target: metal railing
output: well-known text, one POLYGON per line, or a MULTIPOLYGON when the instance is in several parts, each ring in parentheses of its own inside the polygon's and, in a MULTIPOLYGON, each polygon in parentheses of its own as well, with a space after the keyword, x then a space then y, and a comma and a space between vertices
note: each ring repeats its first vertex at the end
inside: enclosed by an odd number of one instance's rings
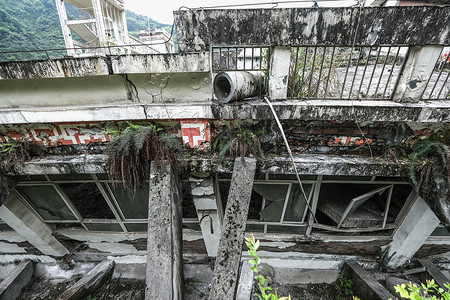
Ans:
POLYGON ((288 93, 288 98, 314 99, 391 99, 400 74, 403 67, 403 63, 409 47, 403 46, 359 46, 355 47, 347 46, 304 46, 291 48, 291 65, 289 74, 288 93))
POLYGON ((235 46, 227 47, 212 47, 212 71, 263 71, 269 69, 270 48, 266 47, 257 47, 235 46))
POLYGON ((442 49, 439 59, 435 66, 432 76, 431 75, 426 84, 426 87, 420 99, 427 100, 443 100, 450 99, 450 45, 442 49))

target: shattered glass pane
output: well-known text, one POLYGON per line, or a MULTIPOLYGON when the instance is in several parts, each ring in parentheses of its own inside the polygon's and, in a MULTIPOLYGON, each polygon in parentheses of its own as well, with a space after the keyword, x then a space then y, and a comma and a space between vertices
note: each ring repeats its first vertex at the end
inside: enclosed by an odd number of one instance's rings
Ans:
POLYGON ((84 223, 85 226, 91 231, 108 231, 123 232, 123 231, 120 225, 116 223, 84 223))
POLYGON ((124 215, 125 219, 143 219, 147 220, 148 212, 149 188, 149 184, 144 184, 141 190, 137 190, 134 199, 132 199, 131 195, 124 189, 118 184, 114 187, 110 184, 111 189, 124 215))
MULTIPOLYGON (((299 184, 292 184, 290 195, 289 194, 288 203, 286 209, 284 217, 284 221, 301 222, 303 217, 306 206, 306 202, 303 194, 300 188, 299 184)), ((310 184, 302 184, 307 197, 308 197, 311 191, 312 185, 310 184)))
POLYGON ((56 190, 50 185, 41 185, 37 186, 19 186, 15 188, 24 195, 32 204, 36 210, 41 216, 45 220, 76 220, 76 218, 69 208, 64 202, 56 190))
POLYGON ((77 209, 83 218, 104 219, 115 219, 115 217, 102 195, 100 191, 97 187, 95 183, 68 183, 64 184, 59 184, 59 185, 77 209))
POLYGON ((260 215, 262 221, 271 221, 280 222, 282 212, 288 188, 288 184, 254 184, 253 190, 264 198, 265 198, 265 207, 261 210, 260 215))

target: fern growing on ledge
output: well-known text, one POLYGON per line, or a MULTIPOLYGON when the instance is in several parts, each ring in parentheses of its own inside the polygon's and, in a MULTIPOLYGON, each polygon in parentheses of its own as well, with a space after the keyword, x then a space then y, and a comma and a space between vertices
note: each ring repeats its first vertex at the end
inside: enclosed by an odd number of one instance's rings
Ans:
POLYGON ((120 181, 125 189, 129 191, 133 199, 136 191, 140 189, 145 181, 149 179, 151 161, 154 161, 156 167, 160 169, 167 160, 175 173, 179 172, 178 162, 173 151, 170 151, 158 134, 159 130, 155 125, 144 126, 131 124, 121 132, 113 132, 116 136, 109 145, 108 154, 107 172, 111 182, 120 181))

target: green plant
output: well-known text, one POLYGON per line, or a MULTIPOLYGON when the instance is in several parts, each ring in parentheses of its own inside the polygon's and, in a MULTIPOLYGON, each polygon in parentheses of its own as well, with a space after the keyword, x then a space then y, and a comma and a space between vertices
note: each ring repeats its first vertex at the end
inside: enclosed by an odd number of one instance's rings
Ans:
POLYGON ((18 164, 30 159, 32 156, 37 155, 42 151, 41 147, 37 144, 21 139, 22 140, 15 140, 8 143, 0 144, 0 171, 3 173, 10 173, 15 171, 15 166, 18 164))
POLYGON ((235 123, 236 128, 234 130, 230 130, 226 127, 222 127, 217 134, 213 141, 211 150, 219 155, 220 159, 223 160, 228 152, 232 159, 239 157, 245 157, 249 155, 256 157, 263 157, 263 153, 261 147, 261 143, 258 136, 262 133, 262 130, 255 132, 249 127, 245 127, 238 123, 235 123))
POLYGON ((448 146, 437 140, 426 139, 421 141, 414 147, 412 152, 408 157, 410 161, 409 168, 409 175, 412 182, 418 185, 421 195, 426 197, 429 193, 432 187, 433 181, 435 174, 446 174, 446 179, 449 183, 450 175, 450 161, 449 157, 450 153, 448 146))
POLYGON ((113 138, 109 146, 108 153, 108 157, 107 170, 109 178, 113 181, 120 181, 124 187, 130 192, 133 198, 137 190, 141 188, 144 182, 149 179, 149 168, 152 161, 154 161, 156 167, 161 168, 166 160, 172 167, 173 171, 177 174, 179 169, 178 162, 175 155, 175 151, 171 151, 162 140, 158 133, 162 130, 153 125, 142 126, 129 123, 129 126, 122 131, 112 131, 113 138))
POLYGON ((427 280, 426 285, 423 283, 419 286, 415 284, 411 283, 394 286, 395 291, 404 299, 423 300, 450 300, 450 283, 445 284, 446 291, 438 286, 433 280, 427 280))
POLYGON ((291 61, 288 91, 290 97, 299 98, 306 98, 313 97, 324 96, 328 97, 333 96, 340 90, 337 73, 338 61, 330 52, 331 48, 327 49, 322 47, 313 48, 309 47, 298 47, 291 50, 291 61))
POLYGON ((255 295, 261 300, 263 299, 266 300, 289 300, 291 299, 290 295, 286 297, 278 297, 276 289, 272 294, 272 288, 267 285, 267 279, 259 272, 258 267, 261 263, 261 260, 257 253, 260 244, 259 240, 255 240, 253 235, 246 239, 245 243, 249 249, 248 254, 254 258, 249 260, 249 262, 252 265, 251 270, 255 272, 255 278, 257 281, 259 293, 255 295))
POLYGON ((347 299, 351 296, 354 300, 353 293, 353 281, 342 274, 340 274, 336 283, 335 286, 336 291, 340 294, 344 297, 338 296, 337 300, 338 299, 347 299))

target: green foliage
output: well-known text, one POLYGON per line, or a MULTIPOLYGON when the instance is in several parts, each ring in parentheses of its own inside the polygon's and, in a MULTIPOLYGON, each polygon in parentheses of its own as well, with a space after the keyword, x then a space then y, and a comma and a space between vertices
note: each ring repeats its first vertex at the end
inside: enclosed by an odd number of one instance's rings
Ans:
POLYGON ((235 123, 235 129, 231 130, 225 126, 221 127, 212 142, 211 150, 219 155, 220 159, 223 160, 227 154, 233 159, 237 157, 245 157, 249 155, 256 157, 264 157, 261 147, 261 144, 258 136, 264 131, 260 130, 254 131, 254 129, 239 123, 235 123))
POLYGON ((348 298, 353 297, 354 300, 353 294, 353 281, 342 274, 340 274, 338 278, 336 285, 335 283, 335 288, 338 293, 339 294, 336 299, 339 300, 350 299, 348 298), (344 296, 340 296, 340 295, 342 295, 344 296))
POLYGON ((299 47, 297 52, 297 50, 293 48, 291 52, 291 58, 290 75, 288 89, 289 97, 300 98, 318 97, 320 92, 324 93, 319 96, 334 96, 341 86, 338 81, 337 71, 338 63, 332 61, 332 53, 328 53, 324 48, 315 48, 299 47), (316 79, 319 75, 320 73, 321 77, 316 79))
POLYGON ((450 300, 450 283, 445 284, 446 291, 438 286, 433 280, 427 280, 426 285, 422 282, 420 286, 411 283, 394 286, 395 290, 400 296, 400 297, 404 299, 421 300, 450 300))
POLYGON ((15 171, 15 166, 18 164, 30 159, 33 156, 39 155, 42 149, 38 144, 32 143, 28 141, 22 140, 14 140, 14 141, 7 143, 0 144, 0 173, 10 173, 15 171))
POLYGON ((449 148, 438 140, 425 139, 421 141, 416 145, 414 147, 412 152, 408 157, 410 161, 409 168, 409 174, 411 181, 415 184, 417 184, 422 195, 426 197, 430 191, 433 183, 434 174, 446 174, 447 183, 449 182, 450 172, 449 148))
MULTIPOLYGON (((59 21, 56 5, 54 0, 10 0, 1 2, 0 11, 0 52, 51 49, 65 49, 64 40, 59 21)), ((12 53, 0 53, 0 61, 37 60, 52 58, 62 58, 67 52, 59 50, 60 51, 34 52, 12 53)), ((127 10, 127 25, 132 35, 138 35, 139 28, 147 28, 147 18, 127 10)), ((75 8, 67 4, 67 13, 71 19, 78 19, 81 13, 75 8)), ((160 23, 150 19, 150 27, 163 27, 170 32, 171 26, 160 23)))
POLYGON ((174 149, 169 149, 159 136, 160 129, 153 125, 144 126, 130 123, 123 131, 116 130, 109 133, 114 136, 110 144, 109 143, 107 170, 109 178, 114 182, 119 180, 127 191, 129 191, 133 199, 137 190, 141 188, 144 182, 149 179, 150 164, 153 160, 156 167, 161 168, 166 160, 170 163, 175 174, 179 172, 178 162, 175 156, 176 152, 174 149))
POLYGON ((255 240, 254 236, 252 234, 251 237, 246 239, 245 243, 249 249, 248 251, 249 255, 253 257, 253 259, 250 259, 249 262, 252 266, 250 269, 256 273, 255 278, 258 284, 259 294, 254 294, 261 300, 291 300, 290 294, 288 297, 278 297, 276 289, 272 294, 272 288, 267 284, 267 280, 264 276, 259 273, 258 267, 261 263, 261 260, 257 253, 257 251, 260 245, 259 240, 255 240))

